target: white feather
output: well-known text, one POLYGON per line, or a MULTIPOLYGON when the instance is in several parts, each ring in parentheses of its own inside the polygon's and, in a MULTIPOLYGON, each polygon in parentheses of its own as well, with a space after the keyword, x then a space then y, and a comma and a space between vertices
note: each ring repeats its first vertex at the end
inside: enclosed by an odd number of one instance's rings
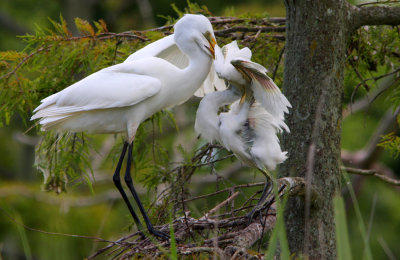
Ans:
POLYGON ((132 142, 137 128, 141 122, 156 112, 171 106, 176 105, 189 99, 201 85, 209 73, 212 62, 211 58, 215 40, 211 24, 208 19, 200 15, 186 15, 175 24, 175 34, 164 38, 145 47, 132 55, 123 63, 106 68, 92 74, 61 91, 42 100, 41 104, 35 109, 31 120, 38 119, 44 130, 53 129, 60 131, 83 131, 97 133, 110 133, 127 132, 127 141, 132 142))
POLYGON ((250 61, 251 51, 247 48, 240 49, 235 41, 220 49, 217 45, 215 49, 216 59, 214 63, 217 74, 231 85, 231 88, 222 92, 216 92, 205 96, 199 106, 196 117, 196 131, 210 141, 219 141, 226 149, 231 151, 242 161, 265 172, 264 169, 274 170, 278 164, 282 163, 287 158, 286 153, 281 150, 277 134, 283 130, 290 131, 284 120, 284 114, 289 112, 290 103, 272 80, 267 75, 267 69, 257 63, 250 61), (238 101, 232 104, 229 112, 218 114, 218 108, 240 98, 236 90, 245 91, 246 98, 241 106, 238 101), (228 99, 229 95, 235 98, 228 99))
MULTIPOLYGON (((189 64, 189 60, 185 54, 180 50, 176 44, 174 38, 174 34, 168 36, 154 42, 137 51, 129 56, 124 62, 128 62, 149 57, 156 57, 164 59, 174 65, 181 69, 186 68, 189 64)), ((224 82, 216 76, 216 73, 213 65, 212 65, 209 73, 200 87, 194 94, 195 96, 199 97, 203 97, 205 94, 213 92, 216 90, 222 90, 226 89, 224 82)))

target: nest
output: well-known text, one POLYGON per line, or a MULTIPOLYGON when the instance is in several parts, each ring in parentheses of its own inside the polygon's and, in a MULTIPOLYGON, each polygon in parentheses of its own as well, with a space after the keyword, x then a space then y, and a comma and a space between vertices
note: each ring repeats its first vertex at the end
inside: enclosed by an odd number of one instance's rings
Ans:
MULTIPOLYGON (((186 256, 192 258, 196 256, 216 257, 222 259, 262 259, 263 254, 258 252, 260 248, 254 250, 253 248, 257 241, 262 241, 263 236, 274 227, 276 219, 276 198, 287 194, 291 196, 304 194, 304 180, 300 178, 283 178, 276 181, 277 197, 271 189, 265 199, 263 205, 250 222, 244 213, 249 212, 255 205, 248 202, 255 200, 254 196, 238 207, 234 208, 225 206, 232 204, 240 191, 234 192, 226 199, 210 210, 200 218, 193 218, 187 210, 184 215, 172 221, 172 227, 168 224, 154 227, 165 233, 170 233, 171 237, 168 241, 159 240, 148 234, 144 235, 140 232, 135 232, 110 243, 87 258, 94 259, 102 254, 113 259, 135 259, 144 258, 153 259, 169 257, 174 254, 182 257, 186 256), (231 208, 221 214, 215 216, 215 212, 221 212, 222 208, 231 208)), ((256 186, 263 187, 263 182, 235 186, 231 189, 238 190, 256 186)))

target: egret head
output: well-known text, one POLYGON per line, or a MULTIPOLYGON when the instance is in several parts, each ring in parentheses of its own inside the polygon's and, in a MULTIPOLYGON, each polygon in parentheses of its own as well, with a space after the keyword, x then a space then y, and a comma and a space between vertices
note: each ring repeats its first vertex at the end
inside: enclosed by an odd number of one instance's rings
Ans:
POLYGON ((201 15, 187 14, 177 22, 174 27, 175 40, 179 47, 184 49, 189 43, 194 41, 200 48, 213 58, 215 58, 215 52, 214 47, 216 42, 212 26, 209 20, 205 16, 201 15))

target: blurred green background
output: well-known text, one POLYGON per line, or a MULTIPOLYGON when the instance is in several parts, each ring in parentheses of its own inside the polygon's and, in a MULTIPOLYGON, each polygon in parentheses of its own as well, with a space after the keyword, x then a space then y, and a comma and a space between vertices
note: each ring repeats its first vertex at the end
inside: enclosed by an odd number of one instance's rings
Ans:
MULTIPOLYGON (((103 245, 88 239, 43 233, 23 228, 22 223, 30 227, 44 231, 99 237, 111 240, 117 239, 130 231, 132 223, 124 204, 112 187, 112 170, 113 166, 111 162, 100 166, 101 173, 94 184, 94 195, 86 185, 71 186, 67 192, 59 195, 44 192, 42 187, 43 177, 32 167, 34 160, 34 144, 38 142, 34 135, 28 138, 23 134, 29 127, 28 119, 14 116, 9 126, 0 129, 0 259, 81 259, 88 256, 103 245)), ((24 43, 16 36, 34 32, 35 26, 46 27, 50 26, 48 19, 58 20, 61 14, 71 26, 75 17, 80 17, 89 21, 101 19, 105 20, 110 31, 119 32, 135 29, 143 29, 165 25, 165 16, 177 17, 170 1, 160 0, 140 0, 134 1, 120 0, 1 0, 0 5, 0 51, 24 49, 24 43)), ((385 259, 389 255, 400 256, 399 240, 400 226, 400 202, 399 189, 383 183, 374 178, 363 178, 357 177, 353 180, 363 216, 369 230, 372 251, 375 259, 385 259)), ((369 108, 352 114, 344 119, 342 144, 344 149, 354 151, 363 148, 373 134, 385 112, 390 106, 385 95, 381 95, 369 108)), ((197 2, 201 5, 206 5, 213 15, 232 15, 246 13, 267 13, 272 17, 285 17, 284 1, 242 1, 234 0, 228 2, 207 0, 197 2)), ((193 128, 193 118, 195 107, 189 104, 186 108, 181 106, 174 110, 180 129, 179 134, 173 129, 157 137, 159 142, 171 147, 181 144, 194 145, 196 137, 193 128)), ((357 220, 352 203, 348 200, 347 210, 351 245, 354 257, 362 253, 362 241, 357 226, 357 220)), ((233 183, 243 183, 262 180, 261 176, 249 170, 249 174, 231 175, 229 181, 233 183)), ((378 160, 388 166, 394 172, 399 172, 400 164, 388 152, 381 152, 378 160)), ((357 80, 348 75, 346 79, 346 97, 347 103, 357 80)), ((202 194, 217 188, 212 180, 207 188, 192 186, 193 194, 202 194)), ((193 210, 199 210, 217 204, 217 197, 206 205, 192 204, 193 210)), ((145 204, 147 195, 155 191, 148 191, 137 185, 145 204)), ((186 1, 174 1, 175 6, 181 10, 187 5, 186 1)), ((221 170, 231 166, 229 162, 218 166, 221 170)), ((357 97, 361 98, 367 94, 362 89, 357 97)), ((343 194, 348 197, 344 184, 343 194)), ((198 178, 208 178, 213 176, 206 175, 198 178)), ((108 137, 100 136, 99 139, 103 140, 108 137)))

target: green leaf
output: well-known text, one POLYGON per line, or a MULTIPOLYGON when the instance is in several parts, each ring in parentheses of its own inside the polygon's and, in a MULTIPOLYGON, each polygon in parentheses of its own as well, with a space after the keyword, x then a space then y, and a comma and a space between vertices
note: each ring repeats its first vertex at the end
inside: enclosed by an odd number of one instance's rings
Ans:
POLYGON ((335 216, 336 244, 337 242, 337 254, 338 260, 351 260, 352 256, 350 246, 350 240, 349 240, 345 209, 343 199, 341 196, 335 196, 333 200, 335 216))

